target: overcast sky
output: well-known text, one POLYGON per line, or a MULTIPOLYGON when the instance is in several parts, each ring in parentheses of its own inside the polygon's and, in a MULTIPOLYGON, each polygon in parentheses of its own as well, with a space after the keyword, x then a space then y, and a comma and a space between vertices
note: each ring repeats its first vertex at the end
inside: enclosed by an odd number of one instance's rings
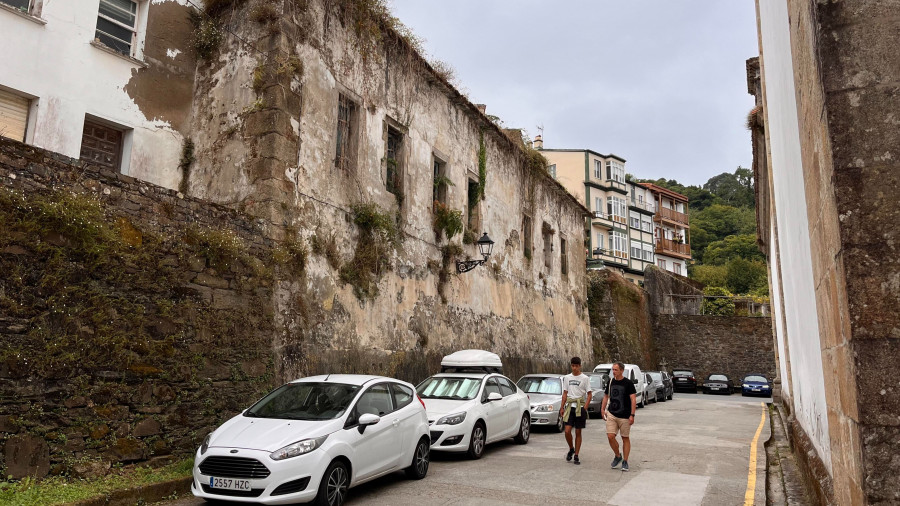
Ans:
POLYGON ((754 102, 747 92, 745 59, 758 55, 754 1, 746 0, 390 0, 394 14, 424 40, 430 58, 443 60, 454 67, 462 89, 476 103, 487 103, 487 113, 499 116, 506 126, 524 128, 533 138, 542 124, 545 148, 588 148, 604 154, 613 153, 626 159, 627 171, 637 177, 677 179, 680 183, 701 185, 712 176, 751 164, 751 140, 744 121, 754 102))

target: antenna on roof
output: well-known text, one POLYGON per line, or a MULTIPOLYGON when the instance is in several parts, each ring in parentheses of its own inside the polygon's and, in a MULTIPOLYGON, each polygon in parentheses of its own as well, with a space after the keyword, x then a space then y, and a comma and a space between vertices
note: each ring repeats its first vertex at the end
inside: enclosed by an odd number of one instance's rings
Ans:
POLYGON ((329 377, 330 377, 330 373, 329 373, 324 380, 324 381, 328 381, 329 377))

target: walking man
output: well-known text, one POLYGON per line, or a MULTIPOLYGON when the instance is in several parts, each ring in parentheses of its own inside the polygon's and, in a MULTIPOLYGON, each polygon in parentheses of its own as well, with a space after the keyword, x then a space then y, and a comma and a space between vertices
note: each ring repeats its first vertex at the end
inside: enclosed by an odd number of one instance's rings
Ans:
POLYGON ((630 426, 634 424, 636 408, 636 389, 631 380, 624 378, 624 364, 617 362, 612 367, 613 376, 607 386, 605 395, 601 405, 601 414, 606 421, 607 436, 610 446, 614 452, 615 456, 611 464, 611 468, 615 468, 621 463, 621 471, 629 471, 628 459, 630 451, 630 426), (620 454, 619 445, 616 439, 617 431, 622 437, 622 453, 620 454))
POLYGON ((590 402, 592 394, 589 377, 581 372, 581 359, 575 356, 571 360, 571 374, 564 376, 563 381, 564 387, 560 413, 563 418, 565 427, 565 436, 569 449, 565 460, 570 461, 574 458, 574 464, 580 465, 579 454, 582 441, 582 429, 586 427, 587 411, 587 406, 590 402), (576 433, 574 443, 571 432, 574 426, 576 433))

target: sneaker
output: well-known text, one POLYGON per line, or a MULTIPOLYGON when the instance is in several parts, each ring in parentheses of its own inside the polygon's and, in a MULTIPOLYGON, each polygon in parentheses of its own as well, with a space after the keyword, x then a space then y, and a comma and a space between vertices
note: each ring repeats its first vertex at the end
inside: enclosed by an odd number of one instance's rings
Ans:
POLYGON ((622 464, 621 470, 624 472, 628 472, 629 470, 629 466, 627 461, 623 461, 622 464))
POLYGON ((613 460, 611 464, 611 468, 615 469, 623 460, 621 456, 616 456, 613 460))
POLYGON ((575 452, 574 448, 570 448, 566 456, 566 461, 571 461, 575 452))
POLYGON ((578 454, 574 455, 574 463, 575 465, 579 465, 581 464, 579 458, 578 454))

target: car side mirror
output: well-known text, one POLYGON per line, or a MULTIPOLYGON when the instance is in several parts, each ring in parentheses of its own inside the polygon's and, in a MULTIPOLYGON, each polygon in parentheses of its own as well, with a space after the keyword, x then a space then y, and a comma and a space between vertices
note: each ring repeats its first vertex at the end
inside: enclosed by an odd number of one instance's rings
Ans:
POLYGON ((502 399, 502 395, 496 392, 492 392, 488 394, 487 398, 487 402, 491 402, 495 401, 500 400, 502 399))
POLYGON ((377 415, 367 413, 363 414, 359 417, 358 424, 361 426, 366 426, 373 425, 379 423, 381 418, 377 415))
POLYGON ((634 384, 638 384, 638 379, 632 379, 632 381, 634 384))

